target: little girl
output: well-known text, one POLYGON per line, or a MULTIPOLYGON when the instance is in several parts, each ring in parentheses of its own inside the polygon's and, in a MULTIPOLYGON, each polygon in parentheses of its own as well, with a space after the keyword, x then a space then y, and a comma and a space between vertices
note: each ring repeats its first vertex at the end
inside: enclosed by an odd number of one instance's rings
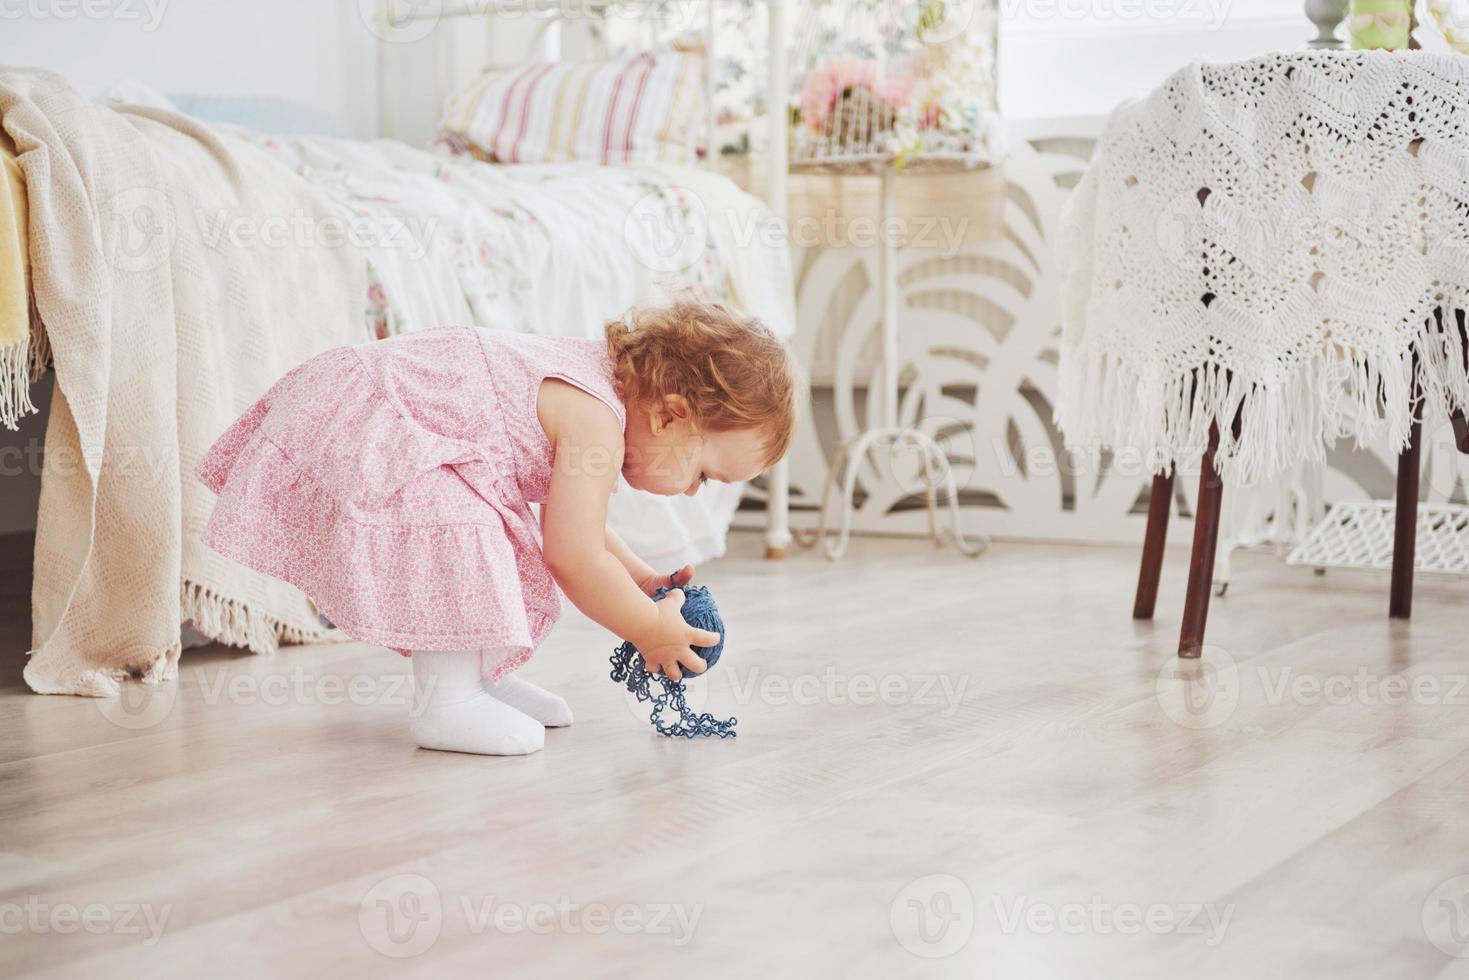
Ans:
POLYGON ((417 693, 411 732, 422 748, 495 755, 532 753, 543 747, 545 726, 568 726, 573 718, 564 699, 513 676, 558 620, 561 591, 590 618, 638 647, 649 668, 677 679, 706 665, 689 647, 713 645, 719 635, 689 627, 680 615, 681 591, 656 604, 648 597, 660 587, 688 584, 693 568, 663 577, 637 558, 605 524, 608 501, 620 473, 632 487, 663 495, 694 494, 705 481, 748 481, 784 455, 791 439, 796 409, 796 376, 787 351, 765 327, 719 306, 681 300, 668 308, 645 309, 607 327, 605 340, 539 337, 466 328, 445 328, 322 353, 286 375, 224 433, 198 466, 197 474, 219 497, 204 538, 217 552, 301 588, 331 622, 354 638, 411 653, 417 693), (540 528, 529 505, 542 504, 540 528))

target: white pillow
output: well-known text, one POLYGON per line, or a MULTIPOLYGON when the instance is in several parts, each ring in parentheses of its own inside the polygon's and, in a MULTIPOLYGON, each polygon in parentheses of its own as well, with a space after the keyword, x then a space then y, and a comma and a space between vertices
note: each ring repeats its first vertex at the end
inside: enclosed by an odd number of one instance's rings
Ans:
POLYGON ((447 101, 440 129, 452 145, 496 163, 529 163, 577 161, 607 164, 630 162, 695 163, 704 120, 704 60, 699 54, 665 52, 631 55, 607 61, 544 63, 486 75, 447 101))

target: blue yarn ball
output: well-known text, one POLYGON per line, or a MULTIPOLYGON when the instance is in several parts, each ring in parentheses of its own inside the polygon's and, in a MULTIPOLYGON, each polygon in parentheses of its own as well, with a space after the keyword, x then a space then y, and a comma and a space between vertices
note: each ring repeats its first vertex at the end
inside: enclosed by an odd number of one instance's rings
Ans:
MULTIPOLYGON (((708 587, 688 585, 680 587, 685 594, 685 601, 681 609, 681 614, 687 623, 696 628, 718 633, 721 639, 712 647, 692 647, 711 669, 720 658, 725 644, 725 627, 708 587)), ((661 588, 651 597, 656 601, 663 599, 673 588, 661 588)), ((703 675, 685 672, 685 679, 692 679, 703 675)))
MULTIPOLYGON (((675 681, 662 674, 655 676, 649 674, 641 657, 631 642, 624 641, 614 651, 609 660, 612 669, 609 676, 650 708, 649 721, 661 736, 686 738, 713 737, 723 739, 736 737, 737 718, 721 720, 708 713, 696 713, 687 705, 685 681, 700 675, 689 673, 684 680, 675 681)), ((708 589, 700 586, 687 586, 682 589, 685 599, 681 612, 686 622, 695 627, 717 633, 721 638, 715 646, 707 648, 693 647, 710 667, 719 660, 724 644, 724 625, 708 589)), ((663 588, 652 597, 656 601, 662 600, 673 588, 663 588)))

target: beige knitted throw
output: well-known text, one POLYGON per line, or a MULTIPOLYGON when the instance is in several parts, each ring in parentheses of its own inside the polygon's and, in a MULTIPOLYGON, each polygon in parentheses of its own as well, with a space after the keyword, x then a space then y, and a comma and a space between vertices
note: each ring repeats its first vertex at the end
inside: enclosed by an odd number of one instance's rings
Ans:
POLYGON ((91 104, 53 74, 0 71, 0 125, 14 142, 27 187, 33 297, 46 336, 32 336, 31 347, 51 350, 57 385, 47 431, 33 583, 33 647, 24 678, 37 692, 110 696, 129 673, 154 682, 174 677, 180 650, 180 621, 188 618, 213 639, 259 651, 327 636, 302 593, 205 550, 199 538, 213 499, 192 475, 194 465, 216 436, 278 377, 317 351, 363 340, 363 259, 354 249, 307 234, 299 243, 267 233, 334 220, 335 208, 321 193, 262 152, 173 113, 144 109, 112 110, 91 104))

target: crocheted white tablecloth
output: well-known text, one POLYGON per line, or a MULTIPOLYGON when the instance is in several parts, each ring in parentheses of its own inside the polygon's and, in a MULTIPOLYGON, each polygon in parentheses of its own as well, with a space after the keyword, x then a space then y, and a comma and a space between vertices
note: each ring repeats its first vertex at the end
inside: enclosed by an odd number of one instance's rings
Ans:
POLYGON ((1275 55, 1235 64, 1196 64, 1175 74, 1151 97, 1119 107, 1106 126, 1091 165, 1069 202, 1062 238, 1063 335, 1057 420, 1073 450, 1112 448, 1146 455, 1155 471, 1198 465, 1214 421, 1220 429, 1219 470, 1236 483, 1269 478, 1302 461, 1317 460, 1342 435, 1364 442, 1386 431, 1395 446, 1406 446, 1411 424, 1414 358, 1421 366, 1419 383, 1429 404, 1448 409, 1469 404, 1464 335, 1457 312, 1469 306, 1469 58, 1421 53, 1318 52, 1275 55), (1230 434, 1238 412, 1240 437, 1230 434))

